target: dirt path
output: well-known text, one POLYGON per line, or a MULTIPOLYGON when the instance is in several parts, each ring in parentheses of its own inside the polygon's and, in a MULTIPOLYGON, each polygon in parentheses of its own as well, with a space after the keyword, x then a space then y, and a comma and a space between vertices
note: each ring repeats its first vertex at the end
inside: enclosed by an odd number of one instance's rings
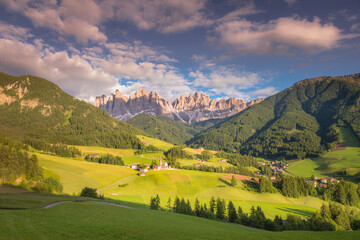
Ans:
MULTIPOLYGON (((105 204, 119 207, 131 209, 135 209, 135 208, 123 205, 107 202, 97 201, 96 201, 86 201, 84 202, 89 202, 105 204)), ((60 204, 66 203, 69 202, 77 202, 75 201, 61 201, 63 202, 59 202, 55 203, 42 207, 42 209, 46 209, 54 207, 60 204)))
POLYGON ((159 158, 149 158, 142 155, 144 154, 141 154, 141 157, 147 159, 159 160, 157 159, 159 158))
POLYGON ((133 177, 137 175, 132 175, 127 177, 126 177, 119 180, 113 183, 102 188, 98 190, 97 191, 98 194, 102 194, 99 192, 102 191, 112 186, 117 184, 122 181, 133 177))
POLYGON ((305 200, 300 203, 303 205, 304 205, 312 207, 319 209, 321 208, 315 206, 306 204, 307 202, 313 199, 316 199, 318 197, 312 197, 314 198, 310 198, 305 200))

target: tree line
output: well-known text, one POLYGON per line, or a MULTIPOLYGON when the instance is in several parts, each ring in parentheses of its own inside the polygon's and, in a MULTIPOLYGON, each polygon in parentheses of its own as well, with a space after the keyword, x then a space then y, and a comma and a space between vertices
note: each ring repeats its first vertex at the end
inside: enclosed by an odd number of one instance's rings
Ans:
POLYGON ((213 166, 205 165, 201 165, 197 167, 195 166, 178 166, 176 167, 180 169, 191 170, 202 171, 206 172, 225 173, 229 173, 243 175, 248 176, 255 177, 254 173, 250 170, 246 168, 239 166, 227 167, 217 166, 219 167, 213 166))
POLYGON ((50 144, 42 140, 26 138, 24 142, 37 150, 55 154, 62 157, 72 157, 81 156, 82 154, 80 150, 75 147, 65 145, 61 144, 50 144))
POLYGON ((125 165, 121 157, 112 155, 110 154, 106 154, 106 155, 98 157, 93 157, 90 155, 85 156, 85 161, 98 163, 103 164, 119 165, 123 166, 125 165))
MULTIPOLYGON (((169 196, 166 207, 172 210, 172 212, 200 217, 215 220, 226 221, 231 223, 235 223, 257 228, 273 231, 298 230, 307 231, 325 231, 348 230, 360 230, 360 212, 358 209, 346 207, 336 203, 330 203, 329 205, 323 204, 320 212, 315 212, 310 218, 306 219, 294 215, 288 214, 286 219, 283 220, 281 216, 276 215, 274 220, 267 218, 260 206, 256 207, 252 206, 249 213, 245 213, 240 206, 236 209, 232 201, 226 203, 224 199, 212 197, 208 205, 206 203, 202 204, 196 197, 194 208, 191 205, 189 199, 180 198, 176 196, 173 202, 169 196)), ((159 194, 155 197, 151 197, 150 202, 150 209, 155 210, 161 210, 159 194)))

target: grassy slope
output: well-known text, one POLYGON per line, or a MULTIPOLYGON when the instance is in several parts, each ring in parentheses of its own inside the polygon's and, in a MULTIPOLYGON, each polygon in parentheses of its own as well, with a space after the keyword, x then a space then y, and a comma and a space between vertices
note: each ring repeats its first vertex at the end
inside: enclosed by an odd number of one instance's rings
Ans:
POLYGON ((289 167, 288 171, 292 173, 300 176, 309 177, 313 175, 321 177, 322 176, 333 176, 334 172, 346 169, 349 169, 352 175, 356 174, 360 172, 360 163, 359 159, 360 153, 360 142, 352 131, 348 128, 341 128, 341 133, 342 141, 346 144, 346 149, 339 151, 329 152, 318 158, 310 160, 310 159, 298 161, 290 167, 289 167))
POLYGON ((300 205, 300 199, 292 199, 286 198, 279 194, 264 194, 254 193, 244 190, 240 182, 238 188, 228 187, 229 183, 218 179, 224 174, 182 170, 170 171, 149 171, 144 178, 136 175, 138 172, 125 167, 101 164, 91 163, 79 160, 75 160, 41 154, 37 154, 41 166, 46 170, 48 175, 54 175, 60 178, 64 188, 64 192, 71 194, 80 192, 84 186, 100 188, 104 187, 116 182, 117 183, 103 190, 102 193, 112 198, 139 204, 148 204, 150 197, 159 194, 163 197, 163 206, 170 195, 173 199, 175 195, 186 197, 193 201, 198 197, 204 202, 208 202, 212 196, 233 200, 237 206, 241 205, 246 211, 250 210, 251 205, 258 205, 263 207, 265 212, 269 217, 273 217, 277 214, 284 216, 289 212, 298 213, 302 216, 310 216, 316 209, 308 206, 300 205))
POLYGON ((0 239, 251 239, 315 239, 359 239, 360 232, 261 232, 247 229, 234 225, 185 215, 168 213, 168 212, 135 209, 129 209, 92 203, 66 203, 50 209, 44 210, 10 211, 0 211, 0 239))
POLYGON ((308 217, 317 209, 300 204, 302 199, 295 199, 287 198, 279 194, 263 194, 247 191, 242 188, 242 182, 238 182, 239 186, 235 188, 229 186, 229 182, 218 179, 225 174, 180 170, 175 171, 153 171, 146 173, 146 177, 140 177, 136 176, 127 178, 115 185, 101 192, 107 196, 116 199, 125 201, 134 202, 141 204, 148 204, 151 196, 159 194, 162 200, 162 206, 165 207, 169 196, 173 201, 176 196, 183 197, 190 200, 193 204, 198 197, 200 201, 207 204, 212 196, 218 196, 227 200, 232 200, 236 206, 240 206, 246 211, 250 211, 251 206, 261 206, 264 210, 267 216, 273 218, 277 214, 284 216, 290 213, 308 217))
POLYGON ((124 177, 126 177, 137 174, 136 172, 126 167, 103 164, 99 164, 77 160, 73 160, 66 158, 59 157, 41 154, 36 154, 39 160, 39 164, 47 171, 60 177, 62 183, 64 187, 64 192, 71 194, 80 192, 82 188, 86 186, 99 188, 110 184, 124 177))

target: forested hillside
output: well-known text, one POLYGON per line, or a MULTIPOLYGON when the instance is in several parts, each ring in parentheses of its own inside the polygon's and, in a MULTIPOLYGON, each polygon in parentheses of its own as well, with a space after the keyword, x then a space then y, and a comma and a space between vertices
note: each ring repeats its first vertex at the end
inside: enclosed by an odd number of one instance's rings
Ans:
POLYGON ((142 132, 125 123, 112 118, 106 112, 83 101, 78 100, 62 91, 57 85, 44 79, 32 76, 23 76, 17 77, 0 73, 0 131, 2 134, 22 141, 26 138, 40 139, 52 143, 61 143, 79 145, 94 145, 119 148, 138 148, 141 143, 134 134, 142 134, 142 132))
POLYGON ((264 101, 249 108, 231 118, 227 121, 212 128, 189 141, 190 146, 197 147, 204 147, 208 149, 231 151, 238 151, 255 156, 295 158, 318 155, 325 151, 333 148, 338 141, 339 136, 337 125, 349 125, 356 135, 360 138, 360 74, 355 74, 339 77, 322 77, 304 80, 285 90, 264 100, 264 101))
POLYGON ((192 138, 197 134, 225 120, 223 119, 212 119, 204 121, 194 123, 190 124, 178 121, 176 121, 164 116, 157 117, 147 114, 139 114, 127 121, 128 123, 137 128, 142 130, 152 136, 165 141, 175 144, 182 144, 192 138))

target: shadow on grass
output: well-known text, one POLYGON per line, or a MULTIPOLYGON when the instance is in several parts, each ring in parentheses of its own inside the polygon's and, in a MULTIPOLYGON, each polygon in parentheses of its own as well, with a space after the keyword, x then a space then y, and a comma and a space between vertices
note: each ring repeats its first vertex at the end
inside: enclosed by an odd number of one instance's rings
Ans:
POLYGON ((306 217, 311 217, 313 214, 313 212, 307 210, 303 210, 291 208, 285 207, 276 207, 276 209, 287 212, 292 214, 296 214, 306 217))
POLYGON ((219 181, 223 183, 228 186, 231 186, 231 184, 225 180, 220 178, 219 177, 219 181))

